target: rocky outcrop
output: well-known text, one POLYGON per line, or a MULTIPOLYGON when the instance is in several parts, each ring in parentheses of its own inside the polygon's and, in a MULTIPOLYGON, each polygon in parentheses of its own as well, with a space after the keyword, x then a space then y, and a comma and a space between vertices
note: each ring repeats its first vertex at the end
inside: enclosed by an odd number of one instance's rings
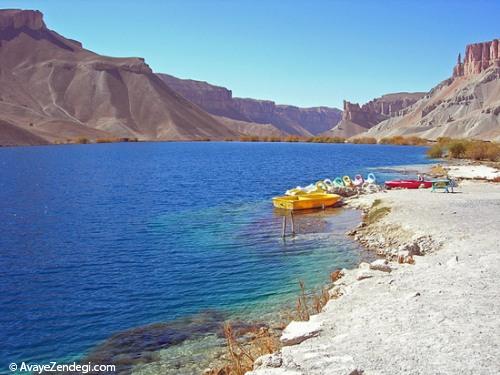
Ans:
POLYGON ((212 85, 206 82, 178 78, 165 74, 157 74, 169 87, 188 100, 214 115, 221 116, 234 120, 258 124, 270 124, 283 132, 290 134, 307 136, 319 134, 333 127, 340 121, 341 111, 335 108, 325 107, 302 108, 288 105, 279 105, 272 101, 232 97, 232 91, 224 87, 212 85))
POLYGON ((185 139, 238 137, 241 133, 230 128, 197 106, 178 95, 153 73, 142 58, 114 58, 99 55, 83 48, 81 43, 65 38, 46 27, 41 12, 28 10, 0 10, 0 144, 27 144, 56 142, 85 137, 89 139, 108 138, 136 138, 146 140, 185 139))
POLYGON ((425 95, 425 93, 418 92, 414 93, 394 93, 385 95, 379 98, 374 99, 360 106, 359 104, 349 102, 344 100, 342 119, 339 124, 328 132, 326 134, 333 136, 346 137, 352 137, 369 129, 384 120, 394 116, 402 114, 404 109, 406 109, 425 95))
POLYGON ((429 139, 435 139, 439 137, 468 138, 487 140, 500 140, 500 70, 498 50, 498 38, 493 41, 468 45, 463 63, 460 55, 454 68, 452 77, 443 81, 417 102, 397 115, 378 124, 367 131, 365 135, 377 138, 400 135, 407 136, 417 136, 429 139))
POLYGON ((43 15, 40 11, 36 11, 32 10, 21 11, 14 9, 5 9, 0 12, 0 30, 4 31, 8 29, 18 29, 25 28, 33 30, 39 30, 46 27, 43 19, 43 15))
POLYGON ((453 77, 471 76, 482 72, 493 66, 500 66, 500 62, 499 39, 495 39, 491 41, 476 43, 467 45, 463 62, 461 60, 461 54, 458 55, 457 63, 453 70, 453 77))

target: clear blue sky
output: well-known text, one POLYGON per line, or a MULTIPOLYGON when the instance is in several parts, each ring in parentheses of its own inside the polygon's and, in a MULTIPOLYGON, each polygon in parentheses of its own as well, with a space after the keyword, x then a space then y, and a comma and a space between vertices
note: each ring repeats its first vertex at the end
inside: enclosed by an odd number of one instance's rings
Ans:
POLYGON ((500 1, 444 1, 354 1, 263 1, 223 0, 130 1, 78 0, 12 1, 0 1, 1 8, 39 9, 44 13, 46 24, 64 36, 81 41, 86 48, 105 55, 144 57, 154 71, 168 73, 179 77, 203 80, 230 88, 235 96, 269 99, 282 103, 304 106, 324 105, 341 107, 343 99, 358 102, 365 102, 384 93, 403 91, 426 91, 450 75, 458 53, 463 51, 467 43, 489 40, 500 36, 500 1))

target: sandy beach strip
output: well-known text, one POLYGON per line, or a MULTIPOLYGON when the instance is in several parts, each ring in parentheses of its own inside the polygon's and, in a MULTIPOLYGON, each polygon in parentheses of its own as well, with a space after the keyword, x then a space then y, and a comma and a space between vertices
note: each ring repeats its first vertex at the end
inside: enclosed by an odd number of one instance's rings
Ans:
POLYGON ((464 180, 452 195, 428 190, 396 190, 364 196, 351 202, 352 206, 368 209, 376 201, 380 207, 390 207, 390 212, 375 223, 352 233, 357 240, 393 260, 386 264, 383 260, 371 265, 363 264, 357 269, 344 271, 344 276, 336 282, 332 292, 342 294, 339 298, 330 300, 321 313, 311 317, 310 321, 302 323, 291 323, 284 332, 282 340, 291 345, 285 346, 277 353, 258 359, 250 375, 299 374, 349 375, 412 374, 499 374, 500 368, 500 184, 464 180), (414 259, 414 264, 398 263, 397 258, 414 259))

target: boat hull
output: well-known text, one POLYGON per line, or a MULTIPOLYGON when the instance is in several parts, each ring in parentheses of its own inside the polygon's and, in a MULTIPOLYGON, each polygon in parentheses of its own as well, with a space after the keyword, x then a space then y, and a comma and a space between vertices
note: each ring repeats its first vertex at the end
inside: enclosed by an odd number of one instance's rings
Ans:
POLYGON ((392 181, 386 181, 385 184, 388 189, 393 189, 397 188, 404 189, 412 189, 427 188, 431 188, 432 186, 432 182, 430 181, 407 180, 406 180, 396 180, 392 181))
POLYGON ((274 207, 284 209, 295 211, 296 210, 301 210, 330 207, 334 205, 341 200, 341 196, 334 194, 304 194, 306 195, 290 196, 282 196, 273 198, 273 203, 274 207))

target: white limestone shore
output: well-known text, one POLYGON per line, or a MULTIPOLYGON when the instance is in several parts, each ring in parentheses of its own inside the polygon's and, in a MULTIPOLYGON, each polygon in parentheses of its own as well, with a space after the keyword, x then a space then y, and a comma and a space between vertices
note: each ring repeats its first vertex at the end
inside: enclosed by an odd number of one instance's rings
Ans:
POLYGON ((351 205, 368 209, 376 199, 382 201, 377 205, 391 207, 391 212, 375 223, 353 233, 358 240, 392 260, 360 265, 358 269, 344 271, 344 276, 335 283, 332 293, 341 293, 341 297, 330 300, 321 313, 311 317, 309 322, 298 324, 292 322, 282 334, 286 345, 277 353, 259 358, 249 375, 322 375, 441 374, 499 374, 500 368, 500 184, 464 180, 455 193, 432 193, 428 190, 382 192, 353 200, 351 205), (414 264, 397 263, 398 256, 400 261, 415 260, 414 264))

